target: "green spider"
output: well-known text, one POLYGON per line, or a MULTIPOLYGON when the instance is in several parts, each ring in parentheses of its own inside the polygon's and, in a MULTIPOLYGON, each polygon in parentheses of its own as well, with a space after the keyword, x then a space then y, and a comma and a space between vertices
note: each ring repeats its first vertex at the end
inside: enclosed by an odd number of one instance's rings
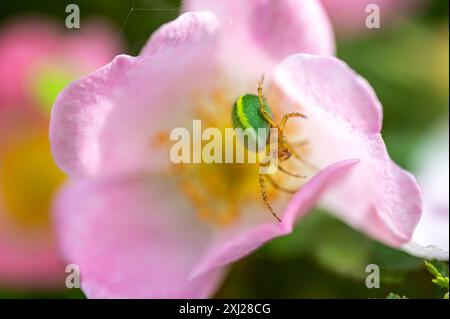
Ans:
MULTIPOLYGON (((270 139, 270 128, 276 128, 278 132, 278 162, 282 162, 287 160, 293 156, 304 163, 305 161, 293 148, 293 144, 288 143, 284 135, 284 130, 288 119, 295 117, 307 118, 304 114, 297 112, 288 113, 283 116, 280 124, 277 124, 273 118, 272 112, 266 100, 263 95, 263 91, 264 73, 258 83, 258 95, 250 94, 245 94, 238 97, 233 107, 232 114, 232 121, 234 129, 239 128, 243 130, 249 129, 254 131, 256 137, 259 132, 258 129, 264 129, 265 135, 265 144, 266 154, 268 154, 268 147, 270 139)), ((276 189, 290 193, 296 193, 294 191, 283 188, 274 181, 269 174, 263 174, 259 173, 259 184, 262 198, 266 206, 277 221, 281 222, 280 218, 274 211, 269 201, 265 188, 265 183, 264 176, 276 189)), ((305 178, 305 176, 294 174, 287 171, 278 164, 278 169, 288 175, 294 177, 305 178)), ((299 143, 294 146, 304 145, 305 141, 299 143)), ((248 145, 244 143, 244 145, 249 151, 254 151, 247 147, 248 145)), ((264 164, 259 163, 260 166, 264 164)))

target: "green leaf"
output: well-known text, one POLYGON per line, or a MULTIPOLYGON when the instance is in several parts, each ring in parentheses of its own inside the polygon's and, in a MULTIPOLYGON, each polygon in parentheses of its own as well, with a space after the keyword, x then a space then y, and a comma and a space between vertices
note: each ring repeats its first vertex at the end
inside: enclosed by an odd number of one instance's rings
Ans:
POLYGON ((434 266, 443 277, 448 277, 449 275, 449 268, 447 263, 442 261, 432 261, 432 262, 434 266))
POLYGON ((438 277, 442 276, 441 274, 431 262, 425 261, 424 260, 425 266, 427 269, 433 276, 438 277))
MULTIPOLYGON (((448 266, 446 266, 446 264, 438 262, 434 262, 424 261, 425 265, 425 266, 430 273, 435 277, 432 281, 435 284, 444 289, 448 290, 449 288, 448 266)), ((444 297, 444 299, 448 299, 449 295, 448 291, 444 297)))
POLYGON ((447 277, 442 277, 442 276, 434 279, 431 281, 442 288, 447 289, 448 291, 449 287, 449 278, 447 277))
POLYGON ((391 292, 386 298, 387 299, 409 299, 405 296, 401 296, 397 294, 391 292))

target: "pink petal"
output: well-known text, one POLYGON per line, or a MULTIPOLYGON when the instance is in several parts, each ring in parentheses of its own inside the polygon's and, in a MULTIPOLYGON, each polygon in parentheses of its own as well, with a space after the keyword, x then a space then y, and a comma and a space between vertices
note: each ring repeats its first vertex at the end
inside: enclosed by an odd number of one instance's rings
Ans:
POLYGON ((32 227, 15 222, 11 222, 11 215, 0 198, 0 286, 6 287, 26 289, 47 288, 63 288, 65 273, 65 267, 59 253, 54 232, 51 231, 50 225, 46 225, 42 227, 32 227))
POLYGON ((190 278, 195 278, 216 269, 227 265, 249 254, 271 239, 291 233, 295 222, 308 212, 317 202, 322 194, 330 188, 347 174, 348 174, 358 161, 352 160, 347 160, 329 166, 322 170, 307 182, 294 196, 287 207, 283 216, 282 223, 274 223, 273 220, 255 225, 246 225, 242 224, 234 226, 234 229, 219 234, 212 243, 192 273, 190 278))
POLYGON ((164 25, 156 32, 152 35, 142 50, 140 55, 145 55, 159 53, 166 50, 178 48, 187 45, 207 43, 217 35, 219 24, 214 14, 205 11, 200 13, 190 14, 184 14, 179 16, 176 23, 169 23, 164 25))
POLYGON ((64 287, 65 269, 65 265, 63 261, 60 257, 60 253, 57 246, 54 232, 48 227, 32 227, 17 223, 11 223, 10 216, 11 213, 0 203, 0 286, 4 288, 35 290, 36 289, 61 289, 64 287))
POLYGON ((25 18, 15 20, 7 24, 0 32, 0 80, 0 107, 22 107, 26 104, 35 104, 34 97, 30 95, 29 86, 33 79, 33 73, 42 63, 55 64, 60 63, 75 74, 90 72, 109 62, 119 50, 121 45, 115 32, 109 28, 108 24, 98 21, 86 21, 81 29, 75 32, 69 31, 62 26, 48 21, 34 18, 25 18))
MULTIPOLYGON (((3 167, 5 152, 9 153, 9 148, 29 137, 48 133, 48 118, 32 110, 39 103, 30 88, 38 79, 36 75, 41 67, 47 68, 47 64, 71 68, 77 74, 95 69, 111 59, 118 47, 117 36, 103 24, 86 22, 83 28, 76 32, 67 30, 62 23, 54 24, 51 20, 32 17, 13 19, 4 24, 0 32, 0 161, 3 167)), ((65 265, 61 259, 52 227, 50 222, 38 225, 16 220, 14 213, 6 202, 8 195, 5 189, 0 189, 0 281, 2 286, 22 289, 51 288, 64 288, 65 265)), ((13 195, 27 199, 22 193, 13 195)), ((41 170, 40 166, 35 164, 34 170, 41 170)), ((29 214, 39 213, 30 208, 29 214)), ((34 159, 30 156, 29 163, 35 163, 34 159)), ((24 175, 30 169, 22 169, 24 175)), ((48 147, 42 146, 48 153, 48 147)), ((33 182, 42 183, 40 179, 33 182)))
POLYGON ((227 32, 224 38, 223 49, 225 53, 225 58, 233 61, 242 60, 244 71, 261 62, 262 69, 258 72, 268 72, 271 65, 291 54, 300 52, 323 55, 333 55, 335 49, 333 32, 328 18, 319 2, 314 0, 285 0, 281 1, 269 0, 249 0, 245 1, 235 0, 189 0, 184 2, 184 11, 210 10, 218 16, 224 28, 227 32))
POLYGON ((337 188, 325 196, 325 205, 355 227, 365 231, 377 239, 394 246, 398 246, 409 240, 420 217, 422 207, 420 191, 414 177, 400 168, 389 158, 386 148, 379 132, 381 128, 381 106, 372 89, 366 82, 341 61, 331 57, 317 57, 301 54, 287 58, 277 70, 276 81, 284 94, 297 103, 308 118, 302 125, 311 146, 310 160, 320 167, 342 160, 353 158, 361 160, 360 164, 342 182, 337 188))
POLYGON ((118 56, 108 65, 87 77, 73 83, 60 94, 53 108, 50 129, 53 155, 59 167, 72 176, 86 176, 123 174, 167 164, 167 150, 159 151, 152 146, 152 140, 158 132, 168 132, 175 127, 185 127, 190 124, 181 122, 193 118, 192 95, 203 90, 207 90, 216 77, 213 54, 217 22, 210 12, 184 14, 174 21, 162 27, 152 38, 141 56, 135 58, 127 56, 118 56), (206 36, 199 41, 199 31, 202 27, 206 36))
POLYGON ((375 93, 366 80, 359 76, 344 63, 334 57, 318 57, 305 54, 288 57, 281 65, 278 78, 284 77, 280 81, 287 89, 288 93, 296 98, 300 104, 306 108, 318 108, 327 114, 327 118, 331 118, 342 123, 351 129, 365 134, 380 133, 382 125, 382 107, 375 93))
POLYGON ((57 32, 53 29, 51 25, 45 22, 32 20, 20 20, 3 28, 0 33, 0 71, 0 109, 20 106, 27 100, 26 87, 27 84, 26 79, 27 73, 32 65, 44 57, 50 54, 55 48, 57 44, 57 32))
MULTIPOLYGON (((64 265, 59 257, 59 252, 55 243, 54 237, 47 232, 39 231, 26 231, 26 229, 18 229, 9 225, 4 224, 2 219, 3 226, 10 226, 6 229, 0 228, 0 282, 3 287, 11 286, 15 288, 19 287, 23 289, 41 287, 39 288, 63 287, 64 277, 64 265)), ((0 207, 0 219, 3 213, 0 207)))
POLYGON ((203 298, 212 294, 221 280, 223 271, 219 270, 193 280, 187 280, 191 270, 210 239, 211 233, 209 228, 197 222, 194 211, 183 197, 177 197, 172 190, 176 187, 163 176, 145 176, 97 183, 79 182, 67 186, 61 194, 56 204, 56 220, 62 249, 69 262, 79 265, 80 269, 82 289, 89 298, 203 298))
POLYGON ((59 95, 51 112, 50 135, 53 156, 60 168, 70 175, 88 175, 97 172, 101 161, 99 136, 110 112, 113 107, 112 96, 112 89, 125 73, 127 68, 133 61, 133 57, 118 56, 111 63, 85 78, 74 82, 59 95))

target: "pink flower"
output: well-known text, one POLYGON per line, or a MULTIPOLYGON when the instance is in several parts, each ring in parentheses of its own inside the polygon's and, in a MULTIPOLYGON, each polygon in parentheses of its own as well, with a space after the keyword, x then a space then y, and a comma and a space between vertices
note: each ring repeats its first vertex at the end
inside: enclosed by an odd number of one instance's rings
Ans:
MULTIPOLYGON (((283 2, 288 8, 278 10, 281 3, 274 1, 248 1, 238 10, 233 2, 215 2, 228 16, 216 15, 211 12, 188 12, 155 32, 138 57, 118 56, 107 66, 67 87, 59 96, 52 110, 50 133, 53 155, 57 163, 71 178, 55 204, 61 245, 69 261, 80 265, 83 291, 91 298, 118 297, 152 298, 157 297, 206 297, 212 294, 223 279, 227 266, 250 253, 271 239, 291 233, 296 222, 320 200, 349 223, 390 245, 399 246, 408 241, 420 216, 420 194, 414 178, 394 164, 388 156, 381 135, 381 106, 370 86, 342 62, 333 57, 293 54, 279 64, 280 57, 300 50, 320 54, 332 53, 331 33, 326 19, 317 3, 308 0, 283 2), (281 224, 275 221, 265 207, 260 196, 256 166, 249 164, 195 164, 175 165, 170 163, 168 134, 175 127, 191 128, 193 118, 201 119, 205 127, 231 127, 231 107, 239 94, 255 91, 261 72, 267 72, 266 96, 277 118, 290 110, 300 110, 309 116, 307 120, 293 120, 287 137, 293 140, 308 138, 310 143, 302 150, 305 157, 321 170, 314 170, 294 161, 292 165, 309 177, 299 192, 292 196, 270 190, 272 202, 278 212, 283 212, 281 224), (273 21, 274 26, 283 25, 283 33, 263 27, 260 21, 273 21), (301 43, 304 34, 322 44, 311 42, 307 46, 301 43), (254 30, 262 33, 255 37, 254 30)), ((289 185, 295 182, 281 174, 277 178, 289 185)))
MULTIPOLYGON (((1 49, 0 54, 0 97, 0 109, 5 107, 14 108, 35 105, 40 102, 41 95, 46 92, 39 92, 39 80, 45 85, 45 80, 51 81, 47 78, 52 78, 55 86, 67 78, 71 79, 91 71, 109 62, 112 57, 112 52, 118 52, 120 45, 116 36, 105 23, 87 21, 80 30, 64 33, 51 22, 46 20, 29 18, 27 19, 19 19, 5 26, 0 32, 1 49)), ((50 104, 54 101, 44 101, 50 104)), ((47 91, 53 87, 46 87, 47 91)))
POLYGON ((52 194, 65 177, 52 160, 48 138, 49 111, 59 90, 80 75, 100 67, 109 61, 118 50, 117 40, 103 23, 86 24, 82 30, 73 32, 69 35, 62 33, 58 26, 44 20, 32 19, 21 19, 7 24, 0 32, 0 112, 0 284, 23 287, 63 285, 64 266, 59 256, 49 211, 52 194))

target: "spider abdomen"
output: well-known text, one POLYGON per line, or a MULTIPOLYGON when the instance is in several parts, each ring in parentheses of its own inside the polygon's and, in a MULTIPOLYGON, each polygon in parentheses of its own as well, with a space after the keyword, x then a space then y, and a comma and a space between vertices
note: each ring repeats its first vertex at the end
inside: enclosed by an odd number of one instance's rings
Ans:
MULTIPOLYGON (((245 139, 239 141, 248 149, 254 151, 253 147, 249 147, 257 144, 258 150, 265 145, 269 134, 270 125, 261 112, 259 100, 258 96, 251 94, 246 94, 240 96, 236 101, 233 107, 232 114, 232 122, 234 129, 239 128, 246 132, 245 139), (255 143, 259 141, 259 144, 255 143)), ((266 112, 271 116, 273 115, 266 100, 264 100, 264 107, 266 112)))

